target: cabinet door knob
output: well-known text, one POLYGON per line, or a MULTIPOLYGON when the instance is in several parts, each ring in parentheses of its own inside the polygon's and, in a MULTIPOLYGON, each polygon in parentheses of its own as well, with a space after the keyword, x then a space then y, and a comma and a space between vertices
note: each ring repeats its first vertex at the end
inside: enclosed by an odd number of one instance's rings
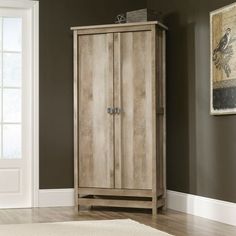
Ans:
POLYGON ((113 114, 113 108, 109 107, 108 109, 107 107, 107 113, 109 114, 113 114))
POLYGON ((112 115, 117 114, 119 115, 121 113, 121 109, 116 107, 117 108, 113 108, 109 107, 108 109, 107 107, 107 113, 112 115))
POLYGON ((114 110, 114 113, 119 115, 121 113, 121 109, 116 107, 114 110))

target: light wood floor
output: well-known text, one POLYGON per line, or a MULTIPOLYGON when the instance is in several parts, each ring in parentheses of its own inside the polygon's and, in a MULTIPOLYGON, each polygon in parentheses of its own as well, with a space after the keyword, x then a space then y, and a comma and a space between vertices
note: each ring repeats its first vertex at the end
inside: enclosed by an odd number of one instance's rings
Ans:
POLYGON ((8 224, 40 222, 55 222, 68 221, 91 220, 118 219, 124 219, 129 218, 174 235, 183 236, 187 235, 194 236, 236 236, 236 227, 219 223, 202 218, 177 212, 169 210, 166 212, 158 215, 156 219, 152 218, 150 211, 139 211, 119 209, 103 208, 93 208, 92 210, 88 211, 83 210, 78 213, 73 207, 61 207, 59 208, 45 208, 23 209, 18 209, 0 210, 0 224, 8 224))

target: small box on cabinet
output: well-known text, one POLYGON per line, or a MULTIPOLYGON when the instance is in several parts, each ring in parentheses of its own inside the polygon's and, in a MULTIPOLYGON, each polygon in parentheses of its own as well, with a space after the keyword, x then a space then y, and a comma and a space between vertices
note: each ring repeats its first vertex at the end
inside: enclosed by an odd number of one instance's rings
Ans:
POLYGON ((137 22, 154 21, 158 20, 158 15, 154 10, 146 9, 140 9, 138 10, 130 11, 126 13, 126 22, 128 23, 137 22))

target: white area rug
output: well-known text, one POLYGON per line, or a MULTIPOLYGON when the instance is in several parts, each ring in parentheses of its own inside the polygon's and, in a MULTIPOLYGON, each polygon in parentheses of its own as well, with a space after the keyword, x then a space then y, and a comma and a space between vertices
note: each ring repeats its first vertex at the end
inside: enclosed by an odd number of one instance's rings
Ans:
POLYGON ((68 222, 48 223, 26 224, 18 224, 0 225, 0 236, 166 236, 170 234, 168 234, 145 225, 139 223, 129 219, 125 220, 110 220, 88 221, 78 221, 68 222))

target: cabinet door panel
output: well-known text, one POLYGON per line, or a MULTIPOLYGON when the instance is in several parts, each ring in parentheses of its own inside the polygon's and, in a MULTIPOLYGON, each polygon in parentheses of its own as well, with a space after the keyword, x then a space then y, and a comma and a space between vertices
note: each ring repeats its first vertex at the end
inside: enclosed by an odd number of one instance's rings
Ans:
POLYGON ((115 117, 115 183, 116 188, 139 189, 152 189, 152 162, 154 153, 153 150, 155 130, 154 124, 155 102, 155 98, 153 86, 153 56, 154 45, 152 45, 152 35, 151 31, 136 32, 118 33, 114 34, 115 60, 114 86, 115 92, 115 106, 121 108, 121 114, 115 117))
POLYGON ((78 37, 78 81, 79 79, 78 88, 78 151, 79 159, 78 163, 79 167, 79 187, 92 187, 109 188, 114 187, 114 164, 113 141, 113 116, 107 113, 107 107, 113 107, 113 34, 98 34, 96 35, 86 35, 78 37))

